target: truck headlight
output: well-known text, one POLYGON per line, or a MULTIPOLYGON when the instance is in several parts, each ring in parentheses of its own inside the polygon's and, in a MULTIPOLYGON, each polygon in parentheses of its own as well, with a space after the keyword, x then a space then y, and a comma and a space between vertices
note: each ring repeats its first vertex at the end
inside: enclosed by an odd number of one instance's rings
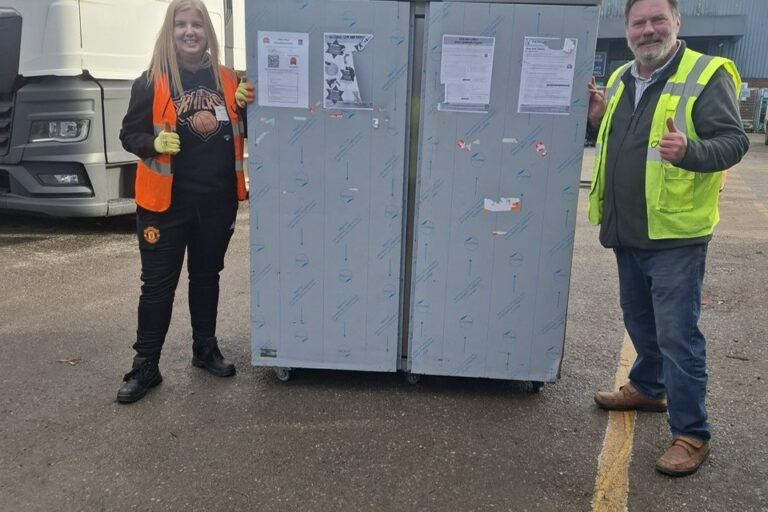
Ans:
POLYGON ((29 142, 78 142, 86 139, 88 135, 90 120, 38 120, 32 122, 30 131, 29 142))

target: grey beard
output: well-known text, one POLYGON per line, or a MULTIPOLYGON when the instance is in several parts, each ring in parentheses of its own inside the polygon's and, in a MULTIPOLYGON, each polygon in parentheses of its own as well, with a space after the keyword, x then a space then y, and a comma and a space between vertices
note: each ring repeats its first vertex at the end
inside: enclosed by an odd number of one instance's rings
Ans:
POLYGON ((653 68, 663 64, 666 57, 666 53, 665 55, 652 57, 644 57, 636 56, 637 60, 645 67, 653 68))
POLYGON ((651 68, 656 68, 664 63, 673 51, 676 46, 676 42, 674 39, 668 44, 664 45, 659 53, 653 56, 643 56, 639 55, 635 48, 631 48, 636 60, 640 62, 643 66, 651 68))

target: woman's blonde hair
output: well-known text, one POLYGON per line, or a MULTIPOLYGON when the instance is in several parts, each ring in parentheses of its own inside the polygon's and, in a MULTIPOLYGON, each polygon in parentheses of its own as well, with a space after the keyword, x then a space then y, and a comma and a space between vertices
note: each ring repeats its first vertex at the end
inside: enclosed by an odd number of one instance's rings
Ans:
POLYGON ((175 18, 178 13, 190 9, 196 9, 202 16, 207 37, 208 46, 203 57, 203 67, 206 63, 207 58, 218 91, 222 91, 218 69, 219 63, 219 43, 208 11, 202 0, 172 0, 168 7, 163 24, 158 35, 153 54, 148 71, 148 77, 151 82, 163 76, 168 77, 170 88, 174 96, 182 94, 183 90, 174 39, 174 28, 175 18))

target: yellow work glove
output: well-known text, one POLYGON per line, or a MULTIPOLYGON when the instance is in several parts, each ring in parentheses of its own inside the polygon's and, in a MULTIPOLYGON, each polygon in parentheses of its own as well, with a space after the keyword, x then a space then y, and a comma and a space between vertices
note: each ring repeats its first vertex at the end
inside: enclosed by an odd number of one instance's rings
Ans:
POLYGON ((180 139, 177 133, 170 131, 162 131, 155 139, 153 144, 154 148, 157 153, 175 155, 180 152, 180 139))
POLYGON ((242 78, 239 84, 235 94, 236 103, 240 108, 244 108, 246 106, 246 102, 250 103, 254 101, 254 88, 252 84, 248 82, 246 78, 242 78))

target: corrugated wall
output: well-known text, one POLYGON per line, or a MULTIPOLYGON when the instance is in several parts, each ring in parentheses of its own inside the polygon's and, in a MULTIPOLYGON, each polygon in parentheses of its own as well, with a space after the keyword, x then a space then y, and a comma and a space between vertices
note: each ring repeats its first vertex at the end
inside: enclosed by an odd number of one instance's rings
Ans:
MULTIPOLYGON (((721 52, 713 48, 711 53, 721 54, 730 58, 735 61, 743 77, 750 78, 761 78, 768 77, 768 31, 766 27, 768 20, 768 0, 679 0, 683 24, 688 16, 747 15, 747 30, 745 35, 733 44, 726 45, 721 52)), ((623 18, 625 0, 603 0, 601 18, 623 18)))
POLYGON ((768 77, 768 30, 766 26, 768 22, 768 2, 764 0, 743 0, 734 4, 744 4, 744 9, 747 16, 747 34, 736 43, 730 56, 736 63, 743 77, 748 78, 763 78, 768 77))

